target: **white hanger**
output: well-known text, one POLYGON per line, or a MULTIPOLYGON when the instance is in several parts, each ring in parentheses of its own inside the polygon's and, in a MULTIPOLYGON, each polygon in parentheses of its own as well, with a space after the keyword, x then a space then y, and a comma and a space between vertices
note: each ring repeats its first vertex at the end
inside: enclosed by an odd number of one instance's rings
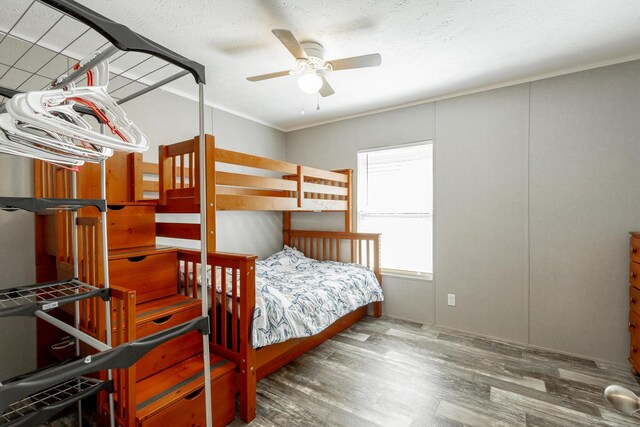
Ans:
MULTIPOLYGON (((40 129, 29 124, 19 123, 8 114, 0 114, 0 129, 4 130, 7 137, 14 142, 19 142, 23 144, 32 145, 53 151, 62 153, 68 156, 72 159, 92 162, 97 163, 109 157, 113 154, 113 150, 104 147, 92 145, 82 141, 62 136, 40 129)), ((61 106, 50 109, 72 121, 74 121, 79 125, 83 125, 90 129, 90 125, 83 120, 70 106, 61 106)))
POLYGON ((40 91, 34 91, 16 95, 6 102, 7 110, 12 117, 18 120, 55 133, 117 150, 129 152, 142 152, 148 149, 149 141, 136 125, 129 120, 124 112, 107 93, 105 87, 86 87, 40 91), (115 136, 105 135, 70 122, 51 114, 50 109, 70 102, 74 102, 89 108, 102 117, 115 136))
POLYGON ((85 161, 70 158, 68 155, 62 155, 53 151, 45 149, 40 149, 29 142, 27 143, 20 142, 20 138, 14 141, 8 137, 4 130, 0 129, 0 153, 36 159, 55 164, 62 167, 69 168, 76 168, 83 165, 85 161))

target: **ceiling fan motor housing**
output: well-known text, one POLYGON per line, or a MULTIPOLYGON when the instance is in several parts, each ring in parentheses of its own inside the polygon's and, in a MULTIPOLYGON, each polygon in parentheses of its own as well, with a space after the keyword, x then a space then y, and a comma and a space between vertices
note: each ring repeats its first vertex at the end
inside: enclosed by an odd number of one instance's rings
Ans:
POLYGON ((310 41, 300 42, 300 44, 307 55, 307 59, 305 61, 312 69, 316 70, 325 68, 324 57, 324 49, 322 45, 316 42, 310 41))

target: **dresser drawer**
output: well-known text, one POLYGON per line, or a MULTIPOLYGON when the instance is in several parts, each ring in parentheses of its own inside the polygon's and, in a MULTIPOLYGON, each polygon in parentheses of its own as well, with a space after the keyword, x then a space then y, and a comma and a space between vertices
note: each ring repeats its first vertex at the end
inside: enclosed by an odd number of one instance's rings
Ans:
POLYGON ((108 205, 107 220, 108 246, 109 250, 121 249, 146 246, 152 246, 156 244, 155 218, 155 207, 151 205, 108 205))
POLYGON ((640 263, 640 238, 632 237, 630 243, 630 259, 635 262, 640 263))
POLYGON ((636 288, 640 288, 640 264, 632 261, 631 263, 630 261, 629 274, 629 281, 630 285, 636 287, 636 288))
POLYGON ((633 368, 636 372, 640 372, 640 341, 632 339, 630 346, 630 355, 629 360, 633 368))
POLYGON ((628 331, 631 335, 631 339, 640 342, 640 315, 634 311, 629 311, 628 331))
MULTIPOLYGON (((136 338, 141 338, 174 326, 187 322, 200 316, 201 312, 200 301, 180 296, 175 296, 138 305, 137 309, 136 338), (164 305, 156 304, 156 301, 163 301, 164 305)), ((155 348, 138 361, 136 365, 136 381, 139 381, 190 357, 202 351, 202 337, 198 331, 192 331, 167 342, 155 348)))
POLYGON ((172 295, 177 292, 177 278, 178 274, 177 259, 177 251, 113 259, 109 260, 109 277, 111 283, 120 287, 136 291, 136 301, 140 303, 172 295))
POLYGON ((636 288, 637 287, 630 286, 629 289, 629 306, 631 310, 639 314, 640 314, 640 289, 636 288))

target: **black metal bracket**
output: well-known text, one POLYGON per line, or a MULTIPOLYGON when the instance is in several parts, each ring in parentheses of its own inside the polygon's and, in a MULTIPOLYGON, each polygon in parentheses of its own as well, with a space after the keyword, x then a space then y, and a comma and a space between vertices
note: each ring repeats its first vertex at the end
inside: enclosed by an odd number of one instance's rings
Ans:
POLYGON ((74 199, 52 198, 11 197, 0 197, 0 210, 12 211, 19 210, 23 210, 31 212, 41 212, 49 210, 66 210, 75 211, 85 207, 92 206, 96 208, 101 212, 106 212, 106 201, 103 199, 74 199))

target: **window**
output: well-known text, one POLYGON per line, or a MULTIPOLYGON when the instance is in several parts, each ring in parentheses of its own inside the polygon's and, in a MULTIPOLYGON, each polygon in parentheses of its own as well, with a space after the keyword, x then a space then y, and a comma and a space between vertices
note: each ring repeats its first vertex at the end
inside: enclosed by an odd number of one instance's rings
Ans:
POLYGON ((371 232, 382 233, 381 254, 383 269, 422 273, 432 273, 433 259, 432 252, 433 230, 432 222, 433 202, 433 146, 431 142, 420 143, 358 152, 357 228, 361 232, 371 232))

